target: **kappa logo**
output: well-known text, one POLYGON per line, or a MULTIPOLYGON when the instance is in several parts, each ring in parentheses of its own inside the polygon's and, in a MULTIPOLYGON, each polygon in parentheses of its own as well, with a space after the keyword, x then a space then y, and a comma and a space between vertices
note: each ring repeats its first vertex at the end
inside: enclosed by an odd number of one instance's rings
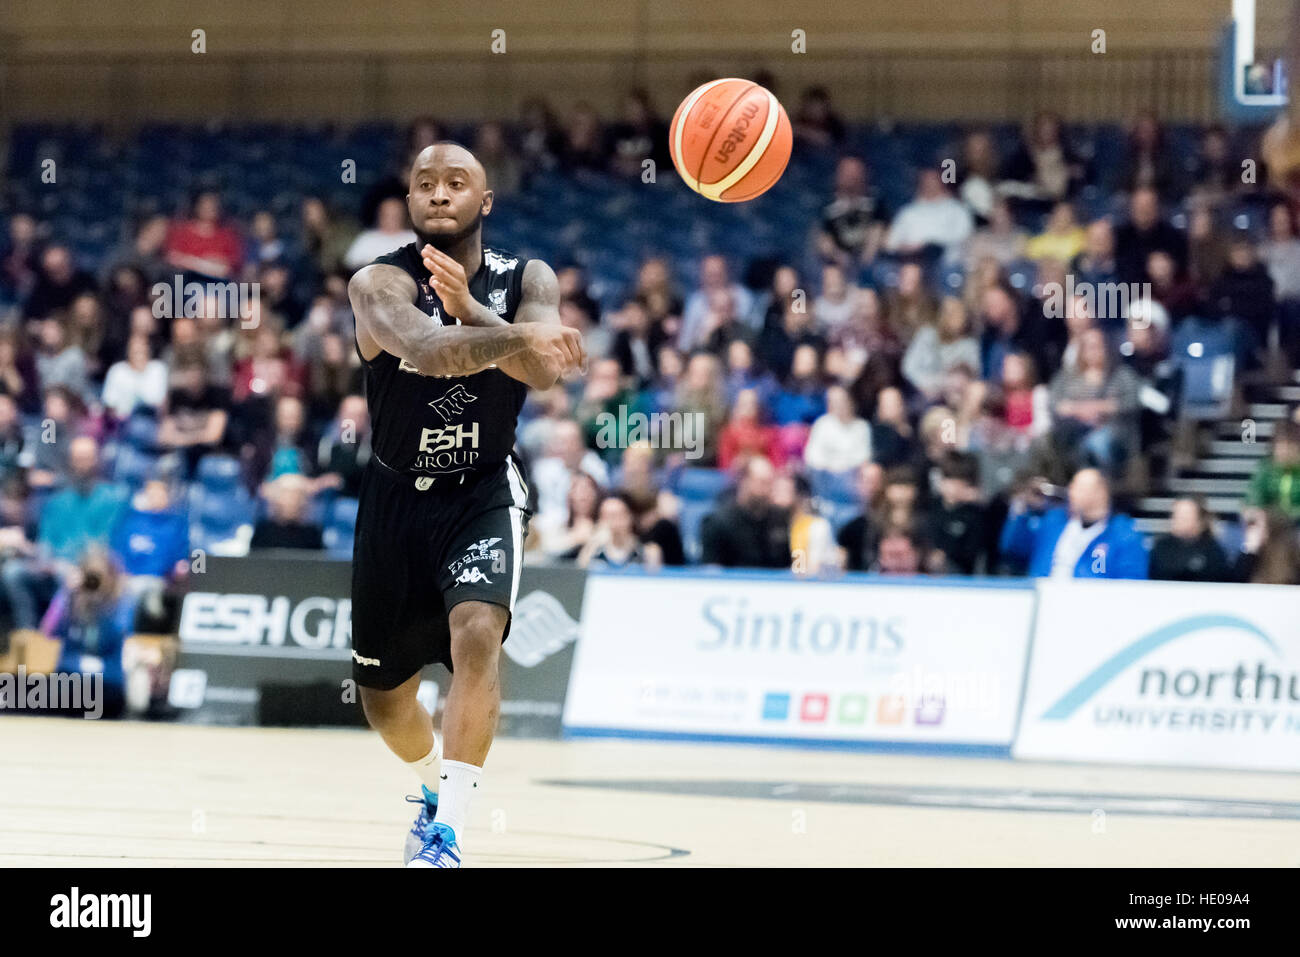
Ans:
POLYGON ((477 400, 477 396, 470 394, 462 384, 457 384, 441 397, 427 404, 436 411, 445 422, 450 422, 453 417, 461 415, 469 403, 477 400))
POLYGON ((488 297, 490 310, 499 316, 506 311, 506 291, 502 289, 491 290, 488 297))
POLYGON ((471 565, 463 569, 461 573, 455 580, 455 585, 480 582, 492 583, 490 579, 476 566, 471 565))
POLYGON ((354 649, 351 653, 353 660, 358 664, 364 666, 373 666, 377 667, 381 665, 381 659, 365 657, 360 655, 354 649))

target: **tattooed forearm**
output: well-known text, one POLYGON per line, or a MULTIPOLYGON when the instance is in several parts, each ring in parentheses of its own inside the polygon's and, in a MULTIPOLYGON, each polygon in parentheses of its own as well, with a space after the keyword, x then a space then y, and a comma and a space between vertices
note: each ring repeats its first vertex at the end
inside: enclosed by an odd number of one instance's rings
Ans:
POLYGON ((360 270, 348 285, 359 333, 364 332, 378 347, 410 362, 426 375, 468 375, 488 367, 497 361, 529 348, 526 330, 508 325, 487 327, 443 326, 435 323, 414 305, 416 290, 414 280, 402 270, 389 266, 373 265, 360 270))
MULTIPOLYGON (((462 375, 472 373, 495 363, 499 360, 520 352, 521 344, 512 337, 498 335, 483 340, 454 343, 443 347, 439 359, 446 368, 441 370, 441 374, 453 374, 462 375)), ((509 329, 508 325, 501 330, 509 329)))
POLYGON ((505 359, 498 363, 498 367, 501 371, 535 389, 542 390, 551 388, 559 379, 562 371, 558 366, 531 352, 522 352, 505 359))
POLYGON ((476 302, 473 307, 466 315, 457 317, 462 325, 483 328, 492 328, 508 326, 508 322, 481 304, 476 302))

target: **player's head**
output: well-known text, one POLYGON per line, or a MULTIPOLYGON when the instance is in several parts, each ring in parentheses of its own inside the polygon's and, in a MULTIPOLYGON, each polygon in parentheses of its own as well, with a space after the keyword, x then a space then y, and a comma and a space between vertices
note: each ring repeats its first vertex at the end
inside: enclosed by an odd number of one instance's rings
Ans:
POLYGON ((423 149, 416 157, 411 167, 407 195, 408 209, 414 230, 422 241, 443 249, 480 232, 482 217, 491 211, 493 193, 487 187, 485 169, 468 149, 453 142, 437 142, 423 149))

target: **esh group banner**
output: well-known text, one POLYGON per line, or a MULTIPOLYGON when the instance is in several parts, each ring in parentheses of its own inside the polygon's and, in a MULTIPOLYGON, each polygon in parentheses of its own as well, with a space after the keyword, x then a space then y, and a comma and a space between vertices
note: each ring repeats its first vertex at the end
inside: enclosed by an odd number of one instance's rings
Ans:
MULTIPOLYGON (((186 721, 228 724, 364 724, 358 697, 346 688, 351 675, 351 562, 282 553, 235 558, 209 557, 205 574, 193 576, 182 606, 179 629, 180 655, 168 699, 186 721)), ((574 568, 524 567, 510 635, 503 649, 501 734, 527 736, 558 736, 582 602, 585 572, 574 568)), ((450 676, 440 664, 425 668, 420 697, 435 715, 450 685, 450 676)))
POLYGON ((1284 586, 1105 582, 1044 582, 1041 586, 1029 678, 1014 755, 1021 758, 1300 771, 1300 589, 1284 586))
POLYGON ((594 574, 588 578, 582 625, 564 716, 565 733, 817 742, 847 745, 901 743, 911 747, 937 744, 1006 751, 1013 737, 1035 598, 1032 584, 1012 581, 986 588, 944 579, 904 584, 850 576, 835 582, 799 580, 778 575, 746 574, 676 576, 662 575, 594 574))

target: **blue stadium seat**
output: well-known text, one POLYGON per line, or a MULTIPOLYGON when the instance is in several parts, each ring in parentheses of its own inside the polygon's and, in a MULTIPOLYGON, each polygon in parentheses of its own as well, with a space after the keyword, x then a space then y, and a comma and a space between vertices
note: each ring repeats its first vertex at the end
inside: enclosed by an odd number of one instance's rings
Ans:
POLYGON ((196 502, 191 505, 191 544, 197 547, 211 550, 238 537, 241 526, 251 526, 255 519, 255 503, 248 494, 241 489, 232 494, 220 494, 206 493, 199 489, 196 502))
POLYGON ((714 506, 709 502, 693 501, 684 501, 679 516, 679 526, 687 559, 692 565, 701 561, 701 541, 700 537, 701 525, 704 517, 714 510, 714 506))
POLYGON ((1182 357, 1179 362, 1184 374, 1181 416, 1186 419, 1199 421, 1224 418, 1230 413, 1235 373, 1235 359, 1230 354, 1198 357, 1182 357))
POLYGON ((232 492, 239 486, 241 469, 238 461, 232 457, 220 455, 208 455, 201 459, 197 471, 197 480, 205 491, 212 493, 232 492))
POLYGON ((255 514, 255 506, 253 500, 245 494, 231 495, 217 495, 207 494, 202 496, 196 517, 201 524, 210 529, 223 529, 252 521, 255 514))
POLYGON ((122 439, 129 445, 140 450, 151 451, 156 448, 158 425, 157 419, 148 415, 132 415, 125 422, 122 429, 122 439))
POLYGON ((1222 521, 1217 523, 1216 536, 1219 543, 1231 561, 1241 553, 1245 535, 1244 525, 1239 521, 1222 521))
POLYGON ((842 473, 824 470, 812 469, 807 474, 814 498, 819 498, 836 505, 856 505, 858 500, 855 472, 842 473))
POLYGON ((728 487, 732 480, 730 475, 725 470, 708 468, 686 468, 679 473, 674 491, 685 501, 696 503, 711 503, 728 487))
POLYGON ((138 489, 153 475, 158 464, 158 457, 129 445, 119 446, 113 465, 113 479, 124 484, 133 491, 138 489))
POLYGON ((1183 393, 1180 414, 1184 419, 1203 420, 1225 417, 1230 410, 1235 374, 1234 341, 1223 323, 1205 321, 1191 316, 1181 324, 1174 336, 1172 344, 1172 356, 1183 372, 1183 393))
POLYGON ((358 503, 356 499, 340 497, 333 502, 329 514, 329 519, 324 528, 324 538, 326 546, 332 556, 342 558, 351 557, 357 516, 358 503))
POLYGON ((1008 283, 1016 290, 1026 294, 1031 287, 1037 270, 1036 264, 1027 260, 1015 261, 1008 267, 1007 274, 1008 283))
POLYGON ((829 512, 825 516, 831 524, 833 531, 837 534, 847 524, 863 512, 860 505, 841 503, 836 503, 830 507, 829 512))

